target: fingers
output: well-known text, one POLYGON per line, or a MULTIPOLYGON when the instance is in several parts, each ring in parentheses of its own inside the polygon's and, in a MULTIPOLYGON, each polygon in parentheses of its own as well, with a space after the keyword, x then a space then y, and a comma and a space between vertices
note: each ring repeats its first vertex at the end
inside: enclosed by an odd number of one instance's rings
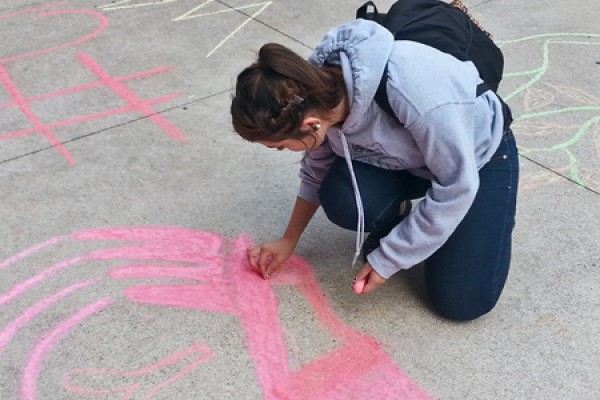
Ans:
POLYGON ((357 275, 353 281, 353 290, 358 294, 366 294, 371 292, 375 290, 384 283, 385 283, 385 279, 380 276, 372 267, 368 262, 357 275))
POLYGON ((248 261, 251 266, 259 270, 260 274, 264 279, 268 279, 274 276, 278 272, 281 262, 273 252, 261 245, 248 248, 247 253, 248 261))
POLYGON ((372 266, 368 263, 366 263, 356 276, 356 281, 365 280, 373 270, 372 266))
POLYGON ((258 269, 259 268, 257 263, 259 255, 260 255, 260 246, 249 246, 247 250, 247 257, 249 264, 253 267, 258 269))
POLYGON ((385 283, 385 279, 382 278, 377 272, 373 270, 369 276, 364 287, 362 291, 362 294, 367 294, 372 292, 375 290, 384 283, 385 283))
POLYGON ((362 294, 365 286, 366 285, 368 276, 372 269, 370 265, 369 264, 365 264, 365 265, 353 280, 353 290, 358 294, 362 294))
POLYGON ((355 280, 353 284, 353 290, 356 292, 354 293, 360 294, 363 292, 365 285, 366 281, 363 279, 361 280, 355 280))
POLYGON ((265 278, 268 279, 274 277, 279 271, 281 262, 276 259, 272 259, 270 263, 265 269, 265 278))
POLYGON ((254 268, 258 270, 261 275, 265 278, 266 272, 264 266, 264 262, 266 255, 266 251, 259 245, 253 246, 248 247, 247 252, 247 258, 250 265, 254 268))
POLYGON ((274 265, 274 258, 272 252, 266 249, 262 249, 259 258, 258 265, 262 275, 264 279, 270 278, 273 271, 272 263, 274 265))

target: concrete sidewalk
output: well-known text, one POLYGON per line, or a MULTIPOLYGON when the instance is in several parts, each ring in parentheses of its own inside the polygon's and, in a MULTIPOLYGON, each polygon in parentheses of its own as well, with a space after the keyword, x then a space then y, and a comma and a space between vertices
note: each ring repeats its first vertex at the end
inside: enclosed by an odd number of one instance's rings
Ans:
MULTIPOLYGON (((521 399, 597 399, 600 386, 597 376, 600 350, 594 339, 600 335, 600 206, 600 32, 596 1, 584 0, 568 5, 558 1, 466 1, 471 11, 494 36, 506 55, 506 73, 500 91, 515 113, 514 131, 521 151, 522 174, 512 268, 504 294, 494 312, 474 322, 458 324, 442 320, 428 309, 419 266, 397 275, 371 296, 355 296, 351 289, 354 234, 338 230, 319 212, 309 227, 286 274, 266 283, 242 261, 247 244, 274 239, 283 232, 296 194, 299 155, 275 152, 243 141, 232 131, 229 114, 231 93, 237 73, 255 59, 258 48, 266 42, 279 42, 307 56, 328 28, 351 19, 362 1, 226 1, 160 0, 47 2, 7 0, 0 7, 0 31, 6 39, 0 49, 0 276, 0 400, 139 399, 521 399)), ((385 10, 392 1, 377 2, 385 10)))

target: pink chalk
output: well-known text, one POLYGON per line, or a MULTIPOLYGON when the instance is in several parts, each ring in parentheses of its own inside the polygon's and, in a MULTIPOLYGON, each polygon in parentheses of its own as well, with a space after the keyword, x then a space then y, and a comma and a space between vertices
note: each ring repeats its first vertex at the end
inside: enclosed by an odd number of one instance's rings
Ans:
POLYGON ((367 282, 363 279, 354 283, 353 288, 353 289, 357 294, 361 294, 363 290, 366 283, 367 282))
MULTIPOLYGON (((155 226, 90 230, 69 235, 65 242, 98 241, 102 243, 100 249, 54 265, 17 284, 0 298, 0 312, 6 303, 66 269, 88 262, 131 260, 110 270, 107 276, 112 279, 159 279, 156 284, 136 284, 125 289, 125 296, 136 304, 157 305, 230 315, 238 318, 246 340, 245 350, 253 363, 259 387, 265 400, 281 399, 346 400, 360 398, 386 400, 402 398, 408 400, 432 400, 429 396, 395 365, 377 341, 348 327, 338 318, 318 284, 316 274, 307 262, 295 256, 286 261, 287 265, 274 280, 262 281, 248 263, 246 250, 251 241, 246 235, 232 241, 210 232, 201 232, 175 227, 155 226), (275 290, 276 286, 287 286, 297 290, 324 328, 324 332, 335 339, 337 346, 329 351, 318 353, 299 368, 291 369, 289 365, 290 350, 287 346, 287 333, 278 317, 280 301, 275 290), (189 283, 168 283, 171 279, 193 281, 189 283), (111 248, 106 242, 117 242, 111 248)), ((138 395, 147 399, 153 398, 215 357, 207 346, 199 343, 139 369, 115 368, 100 369, 76 368, 63 375, 62 387, 76 395, 128 398, 138 395), (103 382, 101 387, 95 386, 98 378, 103 382), (156 384, 149 386, 158 377, 156 384)), ((66 337, 89 318, 114 303, 114 299, 106 298, 98 302, 85 306, 39 338, 22 368, 20 400, 36 400, 45 362, 66 337)), ((42 300, 26 310, 0 333, 0 346, 5 347, 26 325, 72 294, 99 281, 95 279, 77 283, 42 300)), ((63 242, 57 238, 31 248, 0 264, 5 267, 30 256, 36 252, 63 242)), ((364 293, 366 278, 352 284, 356 293, 364 293)))

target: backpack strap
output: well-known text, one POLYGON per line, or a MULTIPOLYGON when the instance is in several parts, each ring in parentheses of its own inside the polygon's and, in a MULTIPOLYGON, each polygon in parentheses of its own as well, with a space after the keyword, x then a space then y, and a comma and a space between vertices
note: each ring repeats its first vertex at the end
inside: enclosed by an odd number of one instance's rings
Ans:
POLYGON ((387 17, 387 13, 380 13, 377 8, 373 1, 368 1, 358 8, 356 12, 356 19, 362 19, 374 21, 384 26, 386 22, 387 17), (370 12, 370 6, 373 9, 370 12))
MULTIPOLYGON (((377 104, 389 115, 395 119, 398 120, 390 104, 387 90, 388 72, 388 67, 386 63, 383 74, 376 92, 374 98, 377 104)), ((477 86, 476 93, 477 97, 488 91, 493 89, 486 83, 484 82, 477 86)))
POLYGON ((374 98, 377 104, 382 108, 384 112, 391 116, 395 119, 398 120, 390 104, 387 90, 388 72, 388 67, 386 62, 383 74, 378 87, 374 98))
POLYGON ((358 8, 356 12, 356 18, 358 19, 362 18, 363 19, 367 19, 371 20, 374 19, 370 16, 373 15, 377 18, 378 12, 377 8, 373 1, 368 1, 358 8), (373 7, 373 11, 369 13, 369 7, 373 7))
POLYGON ((485 81, 477 86, 476 93, 476 95, 477 97, 481 95, 486 92, 486 91, 491 90, 493 91, 492 87, 487 83, 485 81))

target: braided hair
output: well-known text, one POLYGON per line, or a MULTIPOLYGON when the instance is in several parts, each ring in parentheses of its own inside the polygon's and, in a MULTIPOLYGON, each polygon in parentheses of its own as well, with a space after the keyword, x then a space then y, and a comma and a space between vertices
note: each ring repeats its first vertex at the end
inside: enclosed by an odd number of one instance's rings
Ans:
POLYGON ((231 111, 233 129, 247 141, 278 141, 288 139, 301 139, 311 134, 300 130, 304 118, 310 112, 325 114, 329 112, 341 102, 345 95, 345 87, 341 69, 334 67, 316 67, 289 49, 281 45, 270 43, 261 47, 257 61, 242 71, 237 78, 235 94, 232 100, 231 111))

